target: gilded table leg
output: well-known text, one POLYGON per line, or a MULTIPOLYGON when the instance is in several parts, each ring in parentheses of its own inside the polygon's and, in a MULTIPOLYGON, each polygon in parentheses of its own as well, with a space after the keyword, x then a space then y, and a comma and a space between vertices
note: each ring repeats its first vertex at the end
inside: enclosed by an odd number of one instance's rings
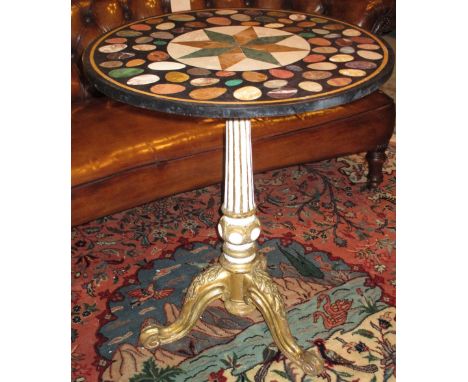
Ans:
POLYGON ((303 369, 304 372, 310 375, 316 375, 322 372, 323 366, 323 361, 319 354, 313 350, 305 351, 299 346, 290 331, 285 312, 283 300, 278 290, 276 285, 265 271, 259 268, 254 268, 253 273, 249 276, 250 286, 247 293, 248 297, 261 313, 270 330, 274 341, 282 353, 293 362, 303 369))
POLYGON ((256 242, 260 234, 260 223, 255 214, 254 189, 252 161, 251 126, 249 120, 229 120, 226 124, 225 193, 222 209, 223 215, 218 226, 219 234, 224 239, 223 250, 219 264, 207 269, 195 278, 188 290, 180 316, 174 323, 166 327, 155 325, 149 325, 142 330, 140 337, 141 343, 150 350, 162 344, 175 341, 186 335, 193 327, 200 316, 209 303, 218 298, 223 300, 228 311, 236 315, 245 316, 257 308, 262 314, 272 334, 274 340, 285 356, 302 368, 307 374, 316 375, 320 373, 323 367, 323 361, 315 351, 304 351, 291 334, 287 321, 283 301, 276 286, 267 273, 265 259, 258 254, 256 242))
POLYGON ((140 334, 140 341, 145 348, 152 349, 164 344, 173 342, 185 336, 195 325, 197 321, 207 306, 213 301, 222 297, 226 290, 226 279, 229 274, 220 265, 216 265, 209 268, 195 277, 186 294, 183 307, 177 320, 168 326, 164 327, 154 324, 144 327, 140 334))

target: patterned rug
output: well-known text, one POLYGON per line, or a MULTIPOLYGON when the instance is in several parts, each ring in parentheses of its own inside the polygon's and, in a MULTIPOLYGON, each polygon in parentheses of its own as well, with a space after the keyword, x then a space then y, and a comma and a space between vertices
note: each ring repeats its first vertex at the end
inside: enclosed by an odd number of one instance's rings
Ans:
POLYGON ((163 324, 171 323, 178 315, 185 292, 194 275, 217 260, 221 245, 216 233, 216 226, 220 217, 221 187, 216 185, 166 198, 76 227, 72 231, 72 380, 76 382, 106 381, 125 382, 215 381, 220 382, 300 381, 369 382, 395 381, 395 149, 390 146, 385 167, 385 180, 378 190, 368 191, 365 187, 367 166, 362 154, 267 172, 255 176, 256 198, 263 230, 259 243, 260 250, 266 255, 269 271, 284 297, 292 333, 303 348, 318 347, 326 361, 326 368, 322 375, 311 379, 279 353, 259 312, 240 318, 230 315, 219 301, 211 305, 188 336, 151 352, 138 346, 139 329, 145 320, 152 318, 163 324))

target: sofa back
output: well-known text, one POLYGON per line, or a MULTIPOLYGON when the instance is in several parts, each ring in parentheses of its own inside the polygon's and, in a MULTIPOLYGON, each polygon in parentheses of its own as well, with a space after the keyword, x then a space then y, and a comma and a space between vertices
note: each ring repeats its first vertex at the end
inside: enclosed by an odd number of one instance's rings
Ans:
POLYGON ((360 26, 375 33, 384 33, 394 29, 395 21, 395 0, 71 0, 71 47, 72 69, 72 101, 80 101, 92 96, 92 92, 86 82, 81 70, 81 57, 84 50, 90 42, 100 35, 114 28, 126 23, 144 18, 167 13, 192 9, 248 7, 270 9, 294 10, 325 15, 343 20, 360 26))

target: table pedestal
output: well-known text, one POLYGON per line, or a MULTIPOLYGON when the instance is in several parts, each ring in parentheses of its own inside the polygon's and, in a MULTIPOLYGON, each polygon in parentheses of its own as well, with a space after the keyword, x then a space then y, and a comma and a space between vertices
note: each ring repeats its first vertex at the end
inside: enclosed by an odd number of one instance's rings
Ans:
POLYGON ((220 298, 224 301, 226 309, 234 315, 244 316, 257 309, 261 312, 276 344, 281 352, 304 370, 307 374, 316 375, 321 372, 323 365, 322 358, 313 350, 306 351, 301 348, 291 334, 287 320, 283 301, 277 287, 266 271, 266 259, 257 250, 256 241, 260 234, 260 223, 255 214, 254 189, 252 163, 251 126, 249 120, 228 120, 226 124, 225 196, 222 209, 223 215, 218 226, 219 232, 224 241, 223 252, 217 265, 212 266, 195 277, 186 293, 184 305, 177 320, 165 328, 152 323, 141 330, 140 341, 146 349, 153 349, 164 344, 176 341, 186 335, 193 327, 207 306, 214 300, 220 298))

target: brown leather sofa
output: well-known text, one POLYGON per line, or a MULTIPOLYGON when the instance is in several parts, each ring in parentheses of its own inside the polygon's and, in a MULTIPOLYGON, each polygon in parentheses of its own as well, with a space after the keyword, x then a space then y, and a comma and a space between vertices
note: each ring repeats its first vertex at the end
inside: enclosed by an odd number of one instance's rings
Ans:
MULTIPOLYGON (((182 117, 148 111, 113 101, 97 93, 84 78, 81 68, 81 54, 88 44, 99 35, 129 21, 171 12, 171 0, 72 0, 71 10, 72 38, 71 44, 72 52, 72 224, 75 225, 159 198, 221 181, 223 174, 223 146, 224 122, 220 120, 182 117)), ((369 165, 369 185, 375 188, 382 179, 382 165, 385 159, 385 149, 394 129, 395 107, 393 100, 379 91, 354 102, 326 110, 284 117, 253 119, 254 172, 306 162, 316 161, 353 153, 366 152, 369 165)), ((387 32, 394 27, 395 0, 190 0, 192 9, 235 7, 251 7, 295 10, 326 15, 354 23, 375 33, 387 32)))

